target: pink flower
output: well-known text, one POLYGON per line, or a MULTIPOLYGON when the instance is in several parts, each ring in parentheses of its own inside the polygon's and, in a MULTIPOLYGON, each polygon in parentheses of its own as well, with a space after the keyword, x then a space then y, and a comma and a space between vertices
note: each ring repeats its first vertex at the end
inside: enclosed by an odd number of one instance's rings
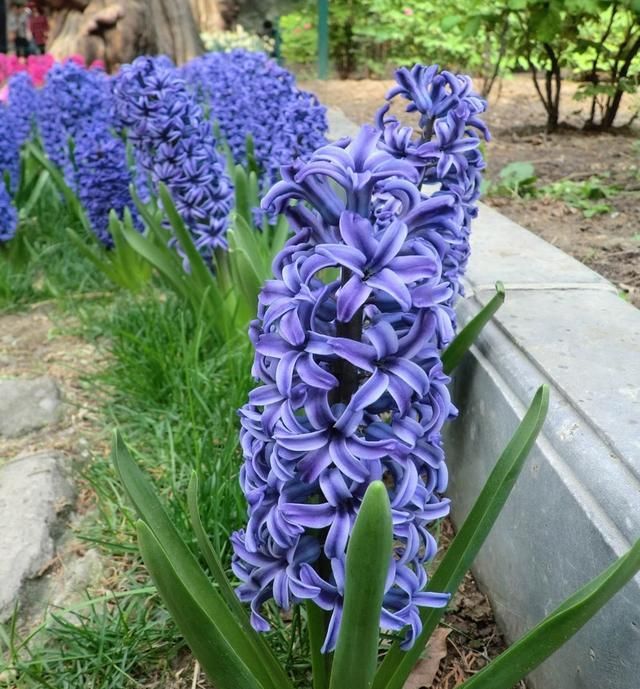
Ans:
POLYGON ((309 22, 308 22, 304 24, 303 27, 306 30, 308 30, 312 28, 312 24, 309 22))
POLYGON ((411 16, 414 14, 414 10, 413 9, 409 7, 405 7, 402 11, 407 16, 411 16))

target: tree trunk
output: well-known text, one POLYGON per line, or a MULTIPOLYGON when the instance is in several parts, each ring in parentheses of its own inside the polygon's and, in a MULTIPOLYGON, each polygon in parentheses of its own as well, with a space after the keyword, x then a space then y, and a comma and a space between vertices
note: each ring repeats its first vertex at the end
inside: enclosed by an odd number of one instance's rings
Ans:
POLYGON ((226 22, 223 15, 223 11, 218 0, 190 0, 194 18, 198 26, 201 33, 223 31, 226 27, 226 22))
POLYGON ((143 54, 166 54, 179 64, 201 54, 202 48, 197 25, 188 0, 45 0, 52 12, 50 37, 47 48, 57 59, 80 53, 90 62, 97 59, 103 60, 108 71, 113 71, 121 64, 130 62, 137 56, 143 54))

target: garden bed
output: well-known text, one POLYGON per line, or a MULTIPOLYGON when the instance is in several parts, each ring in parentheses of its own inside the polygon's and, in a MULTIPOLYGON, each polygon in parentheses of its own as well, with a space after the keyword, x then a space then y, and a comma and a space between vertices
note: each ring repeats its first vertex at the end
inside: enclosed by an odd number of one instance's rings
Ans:
MULTIPOLYGON (((583 182, 596 175, 600 180, 599 186, 619 188, 604 202, 611 210, 588 217, 566 200, 572 188, 559 191, 562 198, 541 196, 524 198, 509 194, 485 198, 486 202, 606 277, 619 287, 621 294, 640 307, 640 148, 637 144, 639 131, 634 128, 607 134, 585 133, 577 129, 586 105, 571 100, 572 85, 567 82, 564 92, 564 110, 571 113, 567 127, 552 135, 544 133, 544 113, 527 76, 519 75, 507 79, 492 93, 486 119, 492 131, 493 140, 486 148, 488 166, 487 179, 495 182, 503 168, 510 163, 527 161, 533 164, 537 176, 536 187, 541 188, 561 180, 583 182)), ((348 81, 306 82, 305 87, 315 91, 325 104, 341 108, 349 118, 358 123, 370 122, 392 82, 371 80, 348 81)), ((623 108, 620 118, 623 123, 629 119, 630 112, 623 108)))

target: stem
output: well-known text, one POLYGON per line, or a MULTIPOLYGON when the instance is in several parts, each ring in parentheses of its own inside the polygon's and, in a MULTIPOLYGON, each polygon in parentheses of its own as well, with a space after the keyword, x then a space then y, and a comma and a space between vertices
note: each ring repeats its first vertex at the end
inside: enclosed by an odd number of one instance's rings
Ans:
MULTIPOLYGON (((353 395, 358 390, 359 380, 358 370, 352 363, 340 358, 334 363, 333 372, 339 382, 339 387, 332 393, 332 402, 348 403, 353 395)), ((348 338, 359 342, 361 340, 363 323, 363 306, 356 313, 352 319, 347 323, 337 321, 336 333, 337 337, 348 338)), ((352 275, 352 271, 347 268, 342 268, 341 279, 341 285, 345 285, 352 275)))
POLYGON ((322 654, 321 649, 326 634, 327 624, 327 613, 310 600, 307 600, 305 604, 307 615, 307 628, 309 639, 313 679, 313 689, 327 689, 329 684, 330 670, 330 662, 331 658, 330 654, 322 654))

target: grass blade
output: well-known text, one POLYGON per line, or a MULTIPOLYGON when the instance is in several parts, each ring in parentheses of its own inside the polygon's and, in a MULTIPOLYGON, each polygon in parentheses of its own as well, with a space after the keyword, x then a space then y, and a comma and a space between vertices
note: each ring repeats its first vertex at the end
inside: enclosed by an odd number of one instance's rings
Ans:
POLYGON ((569 639, 611 599, 640 569, 640 539, 633 546, 628 553, 621 557, 598 576, 574 594, 545 619, 472 678, 460 685, 460 689, 509 689, 516 683, 539 665, 569 639))
POLYGON ((330 689, 370 689, 376 669, 379 640, 380 617, 385 586, 392 549, 392 523, 390 506, 386 486, 380 481, 374 481, 368 487, 349 541, 346 560, 344 607, 331 675, 330 689))
POLYGON ((481 310, 458 334, 442 355, 443 370, 448 374, 452 372, 460 362, 464 355, 475 341, 485 326, 505 301, 505 292, 504 285, 500 282, 496 282, 496 294, 481 310))
MULTIPOLYGON (((549 393, 547 386, 540 386, 525 416, 495 466, 467 518, 451 544, 429 584, 429 590, 455 592, 486 539, 509 496, 542 427, 548 409, 549 393)), ((412 649, 405 652, 400 650, 397 642, 388 652, 375 677, 373 689, 401 689, 444 613, 444 609, 427 609, 422 612, 423 630, 412 649)))

